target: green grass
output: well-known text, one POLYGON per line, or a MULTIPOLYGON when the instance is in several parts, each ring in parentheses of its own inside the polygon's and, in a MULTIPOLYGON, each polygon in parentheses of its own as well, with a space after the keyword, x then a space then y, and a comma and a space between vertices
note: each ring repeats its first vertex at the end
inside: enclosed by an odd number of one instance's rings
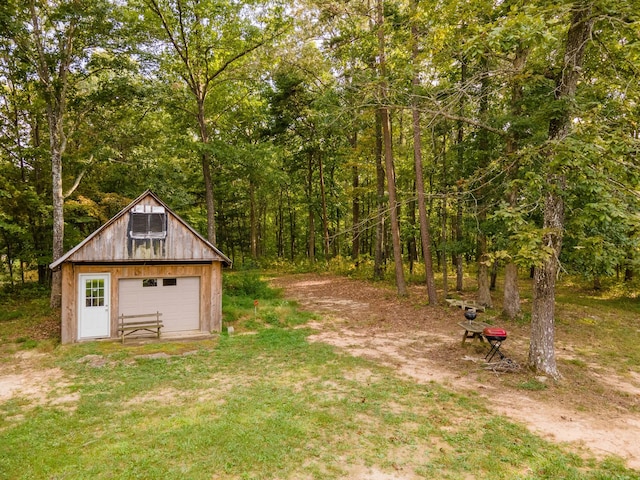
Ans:
MULTIPOLYGON (((480 397, 456 394, 435 383, 421 385, 397 376, 394 370, 337 352, 330 346, 306 341, 311 331, 303 326, 314 316, 299 312, 295 303, 284 300, 258 278, 241 279, 242 273, 224 280, 240 286, 227 289, 224 300, 224 323, 235 327, 236 335, 222 335, 211 340, 123 345, 117 342, 93 342, 61 346, 34 342, 23 330, 50 318, 46 298, 0 299, 4 311, 20 311, 0 324, 0 358, 4 366, 20 372, 12 353, 28 344, 35 352, 32 369, 55 368, 43 395, 27 395, 0 402, 0 479, 135 479, 301 479, 367 478, 352 472, 378 471, 390 478, 489 479, 638 479, 638 473, 625 468, 622 461, 614 456, 600 461, 582 456, 548 442, 502 416, 495 416, 480 397)), ((533 380, 519 386, 533 391, 545 385, 533 380)), ((583 363, 575 363, 573 368, 585 368, 583 363)))
POLYGON ((256 271, 249 270, 224 274, 223 311, 223 323, 225 327, 232 326, 236 332, 242 332, 253 331, 264 326, 293 327, 303 325, 316 316, 311 313, 300 311, 296 302, 283 299, 280 292, 269 287, 256 271))
POLYGON ((335 352, 327 345, 307 343, 305 329, 268 328, 253 335, 222 336, 219 340, 188 344, 155 344, 156 351, 169 346, 170 358, 148 359, 149 350, 104 342, 57 348, 50 359, 64 372, 68 385, 60 394, 76 393, 76 400, 70 404, 35 405, 26 398, 1 403, 0 438, 0 478, 14 479, 39 478, 159 478, 219 479, 302 478, 347 478, 350 468, 369 466, 391 475, 398 468, 425 478, 635 478, 618 461, 588 462, 527 432, 524 428, 489 413, 481 401, 449 392, 436 384, 418 385, 396 377, 391 370, 335 352), (108 363, 100 368, 82 360, 89 354, 102 356, 108 363))

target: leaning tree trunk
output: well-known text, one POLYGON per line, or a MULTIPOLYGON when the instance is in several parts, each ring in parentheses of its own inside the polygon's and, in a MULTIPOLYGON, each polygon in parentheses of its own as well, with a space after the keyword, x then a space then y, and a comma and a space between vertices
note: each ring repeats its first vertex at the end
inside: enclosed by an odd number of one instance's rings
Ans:
MULTIPOLYGON (((564 225, 564 202, 563 193, 566 187, 566 179, 560 167, 556 165, 554 152, 550 146, 547 152, 549 169, 545 181, 547 190, 544 197, 544 207, 543 228, 546 233, 543 238, 543 245, 552 252, 541 265, 535 269, 534 275, 530 346, 528 364, 532 369, 557 379, 561 377, 557 367, 554 348, 555 326, 555 287, 561 250, 564 225)), ((585 48, 590 38, 593 21, 591 15, 592 5, 590 1, 580 0, 574 3, 571 23, 567 36, 564 58, 557 81, 556 100, 565 104, 564 110, 549 122, 549 143, 558 143, 568 136, 571 126, 571 116, 570 103, 575 96, 578 81, 583 62, 585 48)))

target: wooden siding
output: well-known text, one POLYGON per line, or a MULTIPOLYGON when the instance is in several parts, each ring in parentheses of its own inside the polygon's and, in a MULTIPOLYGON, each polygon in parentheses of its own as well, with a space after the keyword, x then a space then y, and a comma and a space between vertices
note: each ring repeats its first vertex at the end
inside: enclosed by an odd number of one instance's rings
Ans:
MULTIPOLYGON (((106 228, 100 231, 81 248, 71 254, 65 261, 70 262, 119 262, 152 261, 219 261, 223 260, 207 243, 197 236, 170 212, 166 210, 167 220, 167 234, 165 239, 129 239, 129 209, 106 228)), ((162 206, 150 195, 141 199, 137 205, 162 206)))
POLYGON ((120 279, 131 278, 200 277, 200 332, 221 332, 222 320, 222 262, 215 261, 210 263, 178 265, 171 264, 161 265, 85 265, 66 262, 62 264, 63 288, 62 295, 61 328, 61 343, 70 343, 78 341, 78 278, 79 274, 104 273, 111 273, 110 311, 111 321, 111 338, 117 338, 117 326, 119 310, 119 296, 118 285, 120 279))

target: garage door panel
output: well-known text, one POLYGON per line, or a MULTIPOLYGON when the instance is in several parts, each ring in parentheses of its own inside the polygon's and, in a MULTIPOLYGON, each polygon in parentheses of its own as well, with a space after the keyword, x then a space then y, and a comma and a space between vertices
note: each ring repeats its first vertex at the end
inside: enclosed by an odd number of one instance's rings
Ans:
POLYGON ((164 326, 163 331, 170 332, 193 330, 199 330, 200 304, 200 277, 173 277, 169 279, 158 278, 154 279, 120 279, 119 284, 119 314, 132 315, 151 313, 158 311, 162 313, 162 319, 164 326))

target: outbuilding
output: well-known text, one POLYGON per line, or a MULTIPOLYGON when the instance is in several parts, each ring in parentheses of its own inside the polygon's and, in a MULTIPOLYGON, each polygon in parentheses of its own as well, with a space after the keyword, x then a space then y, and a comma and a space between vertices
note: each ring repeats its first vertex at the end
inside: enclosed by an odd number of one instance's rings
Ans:
POLYGON ((163 325, 162 336, 177 336, 220 331, 222 322, 222 267, 231 265, 231 260, 173 212, 149 189, 101 227, 51 265, 52 269, 61 268, 62 274, 61 342, 66 343, 98 339, 118 338, 118 320, 120 316, 132 316, 160 312, 163 325))

